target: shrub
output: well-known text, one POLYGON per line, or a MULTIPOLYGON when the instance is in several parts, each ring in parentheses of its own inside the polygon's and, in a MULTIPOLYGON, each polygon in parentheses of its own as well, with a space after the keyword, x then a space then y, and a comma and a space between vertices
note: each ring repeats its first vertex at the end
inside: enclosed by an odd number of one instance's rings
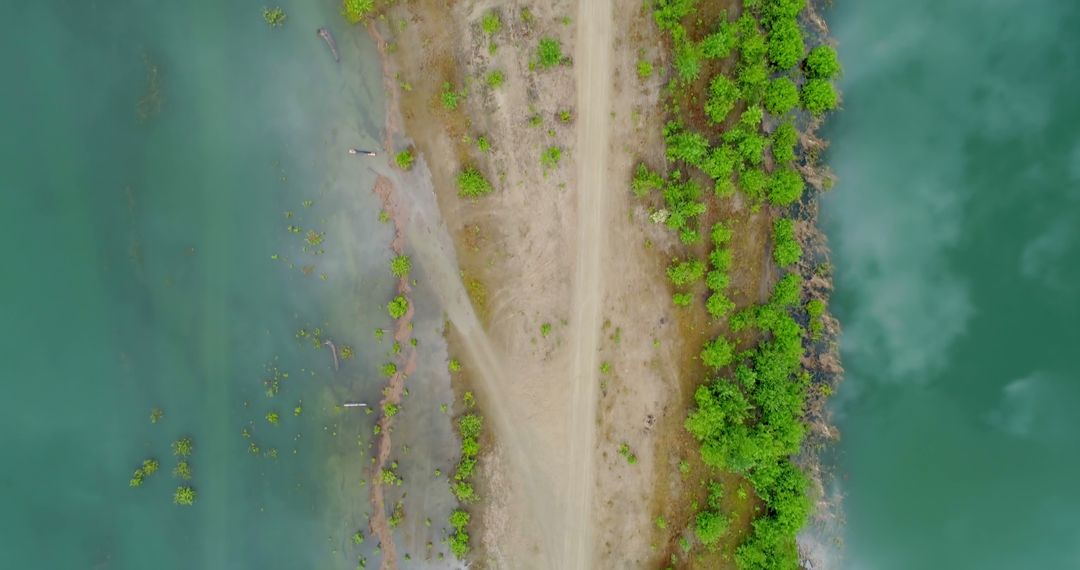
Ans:
POLYGON ((265 21, 272 27, 278 27, 283 25, 286 19, 286 15, 283 9, 279 7, 272 8, 264 7, 263 14, 265 21))
POLYGON ((775 68, 782 71, 790 69, 801 61, 805 53, 805 47, 799 24, 793 19, 784 19, 773 24, 768 36, 768 56, 775 68))
POLYGON ((700 354, 701 359, 704 364, 715 370, 722 368, 730 364, 734 357, 734 346, 723 337, 719 337, 706 343, 703 348, 700 354))
POLYGON ((726 532, 730 523, 730 519, 714 511, 705 511, 698 513, 696 518, 695 533, 701 542, 707 546, 715 544, 726 532))
POLYGON ((721 293, 717 292, 710 295, 706 301, 706 311, 715 319, 722 319, 735 308, 734 302, 721 293))
POLYGON ((700 76, 701 66, 700 62, 701 56, 701 48, 692 41, 683 37, 679 37, 675 39, 674 56, 674 65, 678 78, 685 84, 693 83, 700 76))
POLYGON ((348 22, 354 24, 361 22, 374 8, 374 0, 343 0, 343 14, 348 22))
POLYGON ((814 318, 819 318, 824 314, 825 308, 825 303, 820 299, 812 299, 806 303, 806 310, 809 317, 814 318))
POLYGON ((194 446, 192 438, 186 436, 172 443, 172 448, 175 455, 181 457, 188 457, 194 452, 194 446))
POLYGON ((709 149, 708 140, 701 134, 687 131, 679 124, 672 122, 665 127, 666 154, 670 160, 680 160, 699 167, 703 165, 709 149))
POLYGON ((382 375, 388 378, 393 377, 397 372, 397 367, 395 363, 390 362, 385 364, 381 366, 380 371, 382 375))
POLYGON ((672 295, 673 304, 680 307, 687 307, 692 303, 693 299, 692 295, 688 293, 677 293, 672 295))
POLYGON ((488 86, 493 89, 500 88, 498 87, 502 86, 505 80, 505 74, 500 70, 496 70, 489 73, 486 77, 485 81, 488 86))
POLYGON ((639 163, 636 170, 631 185, 632 192, 638 197, 642 197, 653 190, 661 189, 664 185, 664 180, 662 176, 648 168, 644 163, 639 163))
POLYGON ((563 61, 564 57, 561 51, 561 43, 557 38, 545 37, 540 40, 537 47, 537 63, 543 69, 549 69, 558 65, 563 61))
POLYGON ((768 185, 769 199, 773 204, 781 206, 787 206, 797 201, 801 198, 804 187, 804 182, 802 177, 794 168, 786 167, 777 170, 771 175, 768 185))
POLYGON ((785 275, 776 284, 770 297, 769 303, 776 307, 790 308, 798 304, 801 293, 802 283, 802 279, 799 274, 792 272, 785 275))
POLYGON ((654 9, 653 14, 655 20, 659 28, 663 30, 670 30, 681 27, 680 21, 692 11, 697 0, 658 0, 654 9))
POLYGON ((562 154, 562 149, 557 146, 550 146, 543 151, 540 161, 542 166, 546 169, 554 168, 559 164, 562 154))
POLYGON ((460 196, 469 197, 477 197, 485 195, 492 191, 491 185, 478 170, 473 167, 466 167, 458 176, 457 183, 460 196))
POLYGON ((784 164, 792 162, 795 158, 795 149, 798 139, 798 135, 793 124, 789 120, 779 124, 774 131, 772 135, 772 154, 775 161, 780 164, 784 164))
POLYGON ((394 276, 401 278, 406 278, 411 270, 411 260, 409 256, 405 255, 397 255, 391 260, 390 267, 391 271, 394 276))
POLYGON ((403 296, 399 295, 387 304, 387 310, 392 319, 399 319, 405 315, 409 307, 408 300, 403 296))
POLYGON ((277 412, 270 411, 266 414, 265 418, 267 422, 271 425, 279 425, 279 416, 277 412))
POLYGON ((805 5, 805 0, 765 0, 762 12, 762 19, 767 27, 775 27, 777 23, 785 20, 794 21, 805 5))
POLYGON ((749 168, 739 173, 739 179, 740 185, 743 191, 750 200, 754 203, 760 203, 765 198, 769 180, 768 175, 760 168, 749 168))
POLYGON ((717 30, 704 38, 701 43, 701 53, 703 57, 710 59, 720 59, 728 57, 738 44, 739 40, 735 26, 731 23, 726 21, 721 23, 717 30))
POLYGON ((410 170, 414 162, 415 157, 409 148, 398 153, 395 157, 395 162, 400 169, 406 171, 410 170))
POLYGON ((757 61, 757 62, 740 66, 738 70, 737 81, 745 101, 749 104, 754 105, 759 104, 762 100, 768 85, 770 73, 764 61, 757 61))
POLYGON ((482 152, 486 153, 491 150, 491 145, 487 137, 483 136, 479 136, 476 141, 478 149, 482 152))
POLYGON ((464 95, 455 90, 453 86, 450 82, 444 82, 443 86, 443 90, 441 94, 441 101, 443 108, 449 111, 453 111, 457 109, 464 95))
POLYGON ((751 64, 763 61, 767 53, 767 45, 765 36, 761 31, 755 18, 750 13, 744 12, 735 25, 737 30, 738 38, 738 46, 740 53, 740 59, 743 64, 751 64))
POLYGON ((698 260, 689 260, 674 263, 667 268, 667 274, 672 283, 676 286, 683 286, 694 283, 703 277, 705 269, 704 263, 698 260))
POLYGON ((732 259, 730 250, 723 248, 715 248, 709 255, 709 260, 714 270, 723 271, 730 269, 732 259))
POLYGON ((498 14, 494 11, 490 11, 484 15, 481 22, 481 26, 484 33, 490 36, 496 34, 501 28, 501 20, 498 14))
POLYGON ((815 116, 819 116, 836 108, 838 102, 836 92, 833 86, 829 81, 822 79, 810 79, 804 85, 802 91, 802 100, 803 106, 815 116))
POLYGON ((179 486, 174 493, 174 503, 178 505, 187 506, 192 506, 197 497, 197 493, 193 488, 185 486, 179 486))
POLYGON ((786 77, 781 77, 769 82, 764 95, 764 104, 766 109, 774 115, 779 116, 784 115, 799 105, 799 94, 798 89, 792 80, 786 77))
POLYGON ((463 439, 476 439, 480 436, 483 424, 483 419, 480 415, 470 413, 463 416, 458 420, 458 427, 460 434, 463 439))
POLYGON ((722 271, 715 270, 707 272, 705 279, 706 287, 710 290, 716 292, 724 291, 728 287, 730 280, 728 274, 722 271))
POLYGON ((540 328, 541 337, 545 338, 549 336, 551 332, 553 326, 549 323, 543 323, 540 328))
POLYGON ((785 218, 780 218, 774 223, 773 242, 773 255, 774 259, 779 266, 784 267, 788 266, 798 261, 802 255, 802 249, 795 237, 794 232, 794 223, 791 219, 785 218))
POLYGON ((724 223, 720 222, 713 225, 710 235, 712 241, 715 246, 721 246, 727 243, 733 235, 733 231, 724 223))
POLYGON ((712 122, 717 124, 722 123, 740 98, 740 91, 733 81, 722 75, 715 76, 710 84, 708 97, 704 107, 707 115, 712 122))
POLYGON ((639 60, 637 64, 637 74, 640 79, 646 79, 652 76, 653 70, 653 66, 651 62, 644 60, 639 60))
POLYGON ((729 145, 721 145, 716 147, 712 148, 702 166, 702 170, 712 179, 718 181, 725 181, 729 180, 734 172, 739 158, 737 153, 734 148, 729 145))
POLYGON ((385 403, 383 406, 383 412, 386 417, 393 417, 399 412, 400 408, 399 406, 391 403, 385 403))
POLYGON ((813 79, 832 79, 840 74, 841 68, 835 49, 827 45, 819 45, 811 50, 805 62, 805 71, 808 78, 813 79))

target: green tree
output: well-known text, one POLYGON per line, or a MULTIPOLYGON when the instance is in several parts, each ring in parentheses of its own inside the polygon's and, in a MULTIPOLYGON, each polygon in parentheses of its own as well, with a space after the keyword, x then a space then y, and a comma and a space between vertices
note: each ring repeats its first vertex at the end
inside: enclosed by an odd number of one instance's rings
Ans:
POLYGON ((827 80, 821 79, 810 79, 804 85, 802 91, 802 100, 803 106, 815 116, 819 116, 836 108, 838 102, 838 98, 832 83, 827 80))
POLYGON ((783 71, 793 68, 801 61, 805 53, 805 47, 799 24, 793 19, 784 19, 774 23, 769 32, 768 39, 768 56, 770 61, 778 70, 783 71))
POLYGON ((787 113, 799 105, 799 92, 797 87, 792 80, 786 77, 780 77, 770 82, 765 92, 764 99, 765 108, 772 114, 776 116, 781 116, 787 113))
POLYGON ((787 206, 797 201, 801 198, 804 188, 804 182, 802 177, 793 167, 785 167, 776 170, 770 177, 768 185, 769 199, 773 204, 781 206, 787 206))
POLYGON ((701 351, 700 356, 703 363, 713 369, 717 370, 731 363, 734 358, 734 346, 723 337, 719 337, 706 343, 701 351))
POLYGON ((701 61, 702 51, 700 46, 686 37, 685 33, 674 35, 674 50, 673 63, 679 80, 686 84, 691 84, 699 77, 701 69, 701 61))
POLYGON ((837 52, 830 45, 819 45, 811 50, 805 62, 805 69, 807 77, 811 79, 833 79, 841 73, 841 66, 838 60, 837 52))
POLYGON ((784 121, 777 126, 772 135, 772 143, 771 145, 773 158, 779 164, 786 164, 792 162, 795 158, 795 147, 798 141, 798 134, 792 122, 790 121, 784 121))
POLYGON ((561 44, 557 38, 546 37, 539 40, 537 51, 537 63, 543 69, 549 69, 559 65, 563 61, 564 57, 561 51, 561 44))
POLYGON ((348 22, 354 24, 361 22, 374 8, 374 0, 343 0, 343 14, 348 22))
POLYGON ((685 286, 698 281, 703 277, 705 269, 705 264, 699 260, 687 260, 673 263, 667 269, 667 274, 672 283, 676 286, 685 286))
POLYGON ((709 150, 708 140, 702 134, 687 131, 680 125, 676 123, 669 123, 665 129, 666 151, 668 158, 672 160, 681 160, 695 166, 702 166, 709 150))
POLYGON ((739 173, 739 183, 746 196, 750 199, 752 203, 759 203, 765 198, 769 177, 761 167, 754 167, 745 169, 739 173))
POLYGON ((638 197, 643 197, 651 191, 663 188, 664 184, 664 180, 661 175, 653 171, 644 163, 639 163, 635 171, 635 174, 631 183, 631 191, 638 197))
POLYGON ((701 53, 703 57, 710 59, 720 59, 727 58, 738 45, 739 40, 735 26, 731 22, 724 21, 719 25, 717 30, 704 38, 701 42, 701 53))
POLYGON ((712 122, 718 124, 722 123, 740 98, 740 92, 735 82, 722 75, 718 75, 711 80, 708 97, 704 107, 707 115, 712 122))
POLYGON ((405 255, 396 255, 391 261, 390 267, 393 275, 400 278, 406 278, 411 270, 411 260, 409 256, 405 255))
POLYGON ((458 176, 457 183, 460 196, 469 197, 477 197, 485 195, 492 191, 492 186, 476 168, 469 166, 464 169, 458 176))
POLYGON ((774 223, 773 242, 773 255, 774 259, 779 266, 784 267, 788 266, 798 261, 802 255, 802 249, 794 235, 794 222, 788 218, 780 218, 774 223))
POLYGON ((409 305, 407 300, 403 295, 398 295, 387 304, 387 310, 392 319, 399 319, 407 313, 409 305))
POLYGON ((706 311, 715 319, 722 319, 735 308, 734 302, 721 293, 717 292, 709 296, 706 302, 706 311))
POLYGON ((730 519, 714 511, 705 511, 698 513, 695 523, 695 533, 701 542, 707 546, 711 546, 717 543, 721 537, 725 534, 730 524, 730 519))

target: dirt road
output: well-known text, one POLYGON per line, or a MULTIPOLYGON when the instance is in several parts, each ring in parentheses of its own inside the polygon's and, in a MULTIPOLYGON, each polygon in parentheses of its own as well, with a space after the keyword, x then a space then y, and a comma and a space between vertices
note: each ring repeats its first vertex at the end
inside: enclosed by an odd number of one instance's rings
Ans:
POLYGON ((605 247, 607 221, 605 202, 610 127, 611 53, 613 48, 611 0, 581 0, 578 5, 575 63, 578 95, 577 170, 578 195, 576 265, 573 282, 573 302, 570 321, 572 398, 570 440, 568 444, 569 465, 564 496, 568 499, 565 515, 562 561, 559 567, 568 570, 591 569, 593 533, 591 521, 594 481, 599 362, 598 350, 600 337, 602 294, 601 269, 605 247))

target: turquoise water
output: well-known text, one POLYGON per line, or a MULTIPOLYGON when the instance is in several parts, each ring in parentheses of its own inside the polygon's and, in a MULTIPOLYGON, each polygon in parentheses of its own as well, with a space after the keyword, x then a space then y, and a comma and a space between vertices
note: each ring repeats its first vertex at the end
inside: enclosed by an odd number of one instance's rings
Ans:
MULTIPOLYGON (((378 148, 384 108, 378 55, 362 31, 345 27, 334 2, 286 4, 287 25, 273 30, 262 19, 262 2, 177 2, 122 1, 102 3, 23 2, 9 8, 0 29, 0 64, 10 77, 0 89, 3 254, 1 359, 6 366, 0 479, 6 501, 0 517, 0 566, 7 568, 353 568, 361 556, 377 563, 374 540, 353 546, 351 533, 366 528, 368 452, 375 416, 336 406, 345 401, 377 402, 383 382, 375 370, 389 358, 389 340, 376 344, 372 330, 391 325, 384 306, 394 290, 388 270, 390 226, 379 222, 369 163, 344 155, 347 146, 378 148), (186 434, 194 438, 193 482, 199 498, 193 507, 174 506, 171 442, 186 434), (358 354, 335 372, 330 353, 297 333, 316 330, 358 354), (162 468, 137 489, 127 482, 144 458, 157 458, 162 468), (334 29, 343 62, 336 65, 315 31, 321 25, 334 29), (324 234, 319 247, 304 247, 308 229, 324 234), (277 370, 281 389, 273 398, 264 394, 277 370), (148 419, 155 406, 165 413, 156 425, 148 419), (263 416, 279 412, 280 424, 272 427, 263 416)), ((412 390, 424 390, 427 405, 401 424, 402 434, 416 434, 413 455, 401 458, 402 470, 449 470, 453 457, 431 454, 429 446, 454 449, 448 421, 433 402, 449 400, 438 312, 425 316, 422 306, 416 327, 427 351, 412 390)), ((389 504, 409 490, 434 505, 425 510, 411 501, 403 531, 414 543, 439 542, 438 526, 425 530, 421 514, 445 521, 449 495, 445 482, 419 483, 390 493, 389 504)))
POLYGON ((827 15, 845 63, 844 111, 831 120, 825 134, 833 143, 828 158, 840 181, 825 201, 825 228, 831 240, 837 281, 832 309, 843 325, 842 352, 848 376, 835 401, 835 419, 844 436, 836 450, 837 487, 844 495, 846 569, 1080 568, 1080 531, 1077 522, 1080 432, 1080 365, 1073 351, 1080 342, 1077 284, 1080 275, 1080 108, 1077 104, 1080 4, 1065 0, 1007 1, 1003 2, 914 0, 901 6, 887 2, 841 2, 827 15))

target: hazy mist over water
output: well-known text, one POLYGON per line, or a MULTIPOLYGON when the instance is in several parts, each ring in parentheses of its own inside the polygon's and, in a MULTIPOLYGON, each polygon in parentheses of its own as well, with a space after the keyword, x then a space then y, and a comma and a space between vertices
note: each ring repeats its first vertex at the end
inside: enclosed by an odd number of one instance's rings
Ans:
POLYGON ((844 327, 841 346, 848 377, 834 400, 835 419, 844 436, 837 446, 837 486, 844 495, 846 567, 863 569, 960 568, 1063 568, 1080 566, 1080 526, 1077 521, 1080 432, 1080 368, 1075 349, 1080 343, 1080 303, 1075 284, 1080 280, 1080 91, 1080 4, 1064 0, 986 2, 917 0, 900 6, 885 2, 839 2, 827 15, 845 67, 843 111, 830 120, 824 134, 832 143, 827 159, 840 181, 825 201, 824 223, 833 251, 836 285, 832 308, 844 327))

